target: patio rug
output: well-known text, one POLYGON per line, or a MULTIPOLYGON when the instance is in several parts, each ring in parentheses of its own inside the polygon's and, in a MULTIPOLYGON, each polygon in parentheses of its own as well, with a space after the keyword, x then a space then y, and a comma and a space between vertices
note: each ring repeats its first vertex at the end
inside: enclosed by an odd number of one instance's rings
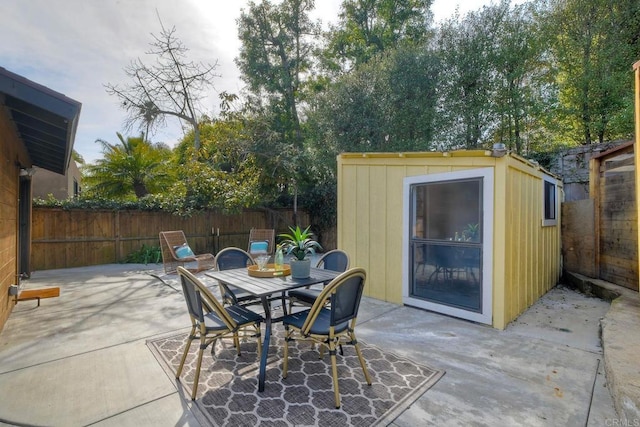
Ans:
MULTIPOLYGON (((332 426, 336 425, 367 426, 389 424, 441 378, 445 373, 359 341, 372 381, 372 386, 367 386, 353 346, 344 346, 344 356, 338 355, 338 370, 341 399, 341 409, 335 409, 330 359, 326 351, 323 359, 319 359, 317 349, 312 349, 309 343, 290 343, 289 371, 287 379, 282 379, 283 335, 282 327, 275 325, 270 347, 264 392, 257 392, 258 361, 255 340, 241 342, 242 355, 238 357, 230 339, 217 342, 215 356, 211 356, 210 349, 205 350, 195 405, 211 425, 228 426, 332 426)), ((169 377, 174 380, 188 332, 151 340, 147 344, 169 377)), ((198 343, 197 339, 192 345, 179 383, 183 388, 183 399, 190 401, 198 343)))

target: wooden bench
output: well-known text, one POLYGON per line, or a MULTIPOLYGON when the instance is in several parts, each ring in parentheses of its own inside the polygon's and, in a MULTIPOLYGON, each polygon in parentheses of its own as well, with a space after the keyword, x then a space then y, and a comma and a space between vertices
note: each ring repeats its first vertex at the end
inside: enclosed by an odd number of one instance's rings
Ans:
POLYGON ((40 300, 43 298, 48 298, 59 297, 60 293, 60 287, 47 287, 49 288, 29 289, 24 290, 16 297, 15 304, 19 301, 33 300, 37 300, 37 306, 40 306, 40 300))

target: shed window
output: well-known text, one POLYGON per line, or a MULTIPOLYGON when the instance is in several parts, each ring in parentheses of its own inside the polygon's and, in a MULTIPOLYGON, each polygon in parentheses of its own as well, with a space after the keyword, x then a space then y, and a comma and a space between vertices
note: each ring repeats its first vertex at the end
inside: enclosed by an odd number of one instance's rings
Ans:
POLYGON ((557 191, 556 184, 549 180, 545 179, 543 180, 544 186, 544 207, 543 226, 550 226, 557 225, 557 191))

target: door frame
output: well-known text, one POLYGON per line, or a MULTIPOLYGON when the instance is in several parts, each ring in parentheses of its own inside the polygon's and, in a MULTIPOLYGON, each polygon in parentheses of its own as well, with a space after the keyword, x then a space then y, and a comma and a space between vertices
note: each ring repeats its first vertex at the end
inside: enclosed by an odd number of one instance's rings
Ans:
POLYGON ((494 168, 484 168, 468 169, 457 171, 407 177, 403 181, 403 238, 402 257, 403 261, 402 276, 402 298, 405 305, 412 306, 480 323, 491 325, 493 320, 492 316, 493 278, 492 270, 493 262, 493 229, 494 207, 494 168), (483 187, 482 194, 482 222, 483 226, 482 233, 483 238, 482 251, 482 311, 478 313, 446 305, 428 301, 410 296, 410 272, 412 268, 410 252, 411 240, 411 187, 416 184, 452 181, 475 178, 481 178, 483 187))
POLYGON ((31 214, 32 192, 32 182, 30 176, 26 177, 22 176, 19 179, 18 221, 18 254, 17 273, 20 278, 24 277, 29 278, 31 271, 31 259, 30 255, 31 245, 31 214))

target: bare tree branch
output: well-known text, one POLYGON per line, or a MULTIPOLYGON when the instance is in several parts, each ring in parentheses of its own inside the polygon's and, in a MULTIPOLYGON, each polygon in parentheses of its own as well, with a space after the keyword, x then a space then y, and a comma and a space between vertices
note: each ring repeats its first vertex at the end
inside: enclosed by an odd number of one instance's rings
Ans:
POLYGON ((175 26, 167 30, 160 19, 161 31, 158 35, 152 34, 153 40, 150 44, 151 48, 145 53, 155 58, 155 62, 150 65, 146 64, 139 58, 129 64, 124 70, 127 76, 131 79, 131 83, 121 86, 108 83, 104 86, 108 94, 116 96, 127 115, 123 123, 127 131, 137 126, 139 130, 146 130, 146 137, 158 128, 166 126, 166 116, 173 116, 187 123, 194 131, 194 144, 196 151, 200 148, 199 118, 202 114, 200 101, 205 98, 207 89, 213 86, 212 78, 221 76, 214 73, 218 65, 217 59, 213 64, 196 63, 187 59, 188 48, 177 38, 175 26))

